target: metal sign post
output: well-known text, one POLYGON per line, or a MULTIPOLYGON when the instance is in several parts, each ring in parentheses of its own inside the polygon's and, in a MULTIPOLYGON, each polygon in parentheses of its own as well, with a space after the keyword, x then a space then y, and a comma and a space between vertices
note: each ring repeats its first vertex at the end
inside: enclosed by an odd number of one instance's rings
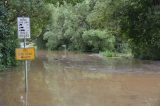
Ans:
MULTIPOLYGON (((18 37, 19 39, 23 39, 24 41, 23 40, 24 44, 24 48, 26 48, 26 39, 29 38, 30 38, 30 18, 28 17, 19 17, 17 18, 18 28, 18 37)), ((25 60, 25 92, 29 91, 28 90, 28 73, 27 64, 27 60, 25 60)))
POLYGON ((23 39, 24 41, 23 40, 24 45, 23 49, 25 50, 17 49, 16 50, 16 59, 19 60, 24 60, 25 68, 25 106, 27 106, 28 90, 28 65, 27 67, 28 63, 27 60, 31 60, 34 59, 34 52, 33 48, 31 51, 33 52, 29 52, 29 51, 26 47, 26 39, 29 38, 30 38, 30 18, 28 17, 19 17, 17 18, 18 28, 18 37, 19 39, 23 39))
MULTIPOLYGON (((28 92, 28 75, 27 64, 27 60, 25 60, 25 92, 28 92)), ((24 48, 26 48, 26 37, 24 35, 24 48)))
MULTIPOLYGON (((25 106, 28 106, 28 71, 27 66, 28 68, 27 64, 27 60, 25 60, 25 106)), ((26 48, 26 36, 24 36, 24 48, 26 48)))

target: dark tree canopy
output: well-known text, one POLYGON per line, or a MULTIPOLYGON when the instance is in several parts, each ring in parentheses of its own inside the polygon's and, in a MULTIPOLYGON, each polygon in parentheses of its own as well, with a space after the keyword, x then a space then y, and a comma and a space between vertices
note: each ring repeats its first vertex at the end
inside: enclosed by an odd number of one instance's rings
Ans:
POLYGON ((15 58, 15 48, 17 45, 17 43, 16 36, 13 34, 14 32, 8 21, 7 17, 8 15, 9 14, 7 9, 4 3, 5 2, 0 1, 0 70, 4 69, 7 65, 7 67, 9 66, 16 65, 16 62, 14 58, 15 58))

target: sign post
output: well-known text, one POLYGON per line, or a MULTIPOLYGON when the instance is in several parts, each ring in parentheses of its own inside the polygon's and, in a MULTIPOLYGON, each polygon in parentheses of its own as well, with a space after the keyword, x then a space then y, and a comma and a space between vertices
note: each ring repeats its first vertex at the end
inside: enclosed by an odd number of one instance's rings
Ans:
MULTIPOLYGON (((18 27, 18 37, 19 39, 23 39, 24 41, 24 50, 26 47, 26 39, 30 38, 30 18, 28 17, 18 17, 17 20, 18 25, 17 23, 18 27)), ((17 58, 19 54, 16 54, 16 58, 17 60, 25 60, 25 92, 29 91, 28 90, 28 77, 27 62, 27 58, 25 59, 26 58, 22 59, 24 58, 18 58, 20 59, 17 58)), ((25 53, 21 53, 21 56, 23 54, 25 53)))
POLYGON ((16 60, 24 60, 25 66, 25 93, 26 95, 25 100, 26 98, 25 102, 26 101, 25 105, 27 106, 27 102, 28 88, 28 68, 27 64, 28 66, 27 60, 34 60, 35 54, 34 48, 26 48, 26 43, 27 41, 25 40, 30 38, 30 18, 28 17, 19 17, 17 18, 18 32, 18 37, 19 39, 23 39, 24 47, 22 48, 16 48, 16 60))

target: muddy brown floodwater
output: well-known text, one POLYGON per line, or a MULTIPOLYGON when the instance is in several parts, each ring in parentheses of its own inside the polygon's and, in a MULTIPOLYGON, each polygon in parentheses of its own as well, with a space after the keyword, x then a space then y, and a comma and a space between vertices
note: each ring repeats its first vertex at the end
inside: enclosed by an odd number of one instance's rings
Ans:
MULTIPOLYGON (((29 63, 29 84, 28 101, 27 99, 28 106, 160 106, 160 61, 144 61, 136 60, 128 58, 109 58, 105 59, 97 54, 88 54, 73 52, 67 52, 67 56, 64 56, 64 52, 62 52, 38 51, 36 60, 29 63)), ((0 106, 25 106, 24 79, 24 74, 23 67, 19 67, 14 69, 9 69, 12 71, 4 72, 0 72, 0 106)))

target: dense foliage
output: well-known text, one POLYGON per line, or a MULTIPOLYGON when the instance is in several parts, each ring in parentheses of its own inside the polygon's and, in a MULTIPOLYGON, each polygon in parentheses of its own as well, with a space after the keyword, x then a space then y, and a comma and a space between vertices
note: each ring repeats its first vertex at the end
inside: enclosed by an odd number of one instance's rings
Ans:
POLYGON ((48 8, 51 13, 50 19, 50 23, 47 27, 47 31, 44 35, 44 39, 47 40, 47 46, 51 49, 57 49, 61 47, 61 45, 66 44, 68 49, 75 50, 89 51, 96 52, 106 50, 108 51, 121 52, 121 53, 129 51, 128 47, 130 47, 134 56, 134 57, 144 59, 160 59, 160 45, 159 41, 160 35, 160 15, 154 13, 151 0, 84 0, 83 2, 77 3, 74 5, 64 2, 63 5, 57 5, 50 3, 48 6, 48 8))
POLYGON ((115 19, 120 28, 120 32, 119 33, 124 37, 130 41, 130 45, 132 50, 133 55, 137 58, 146 59, 160 59, 160 29, 160 14, 155 14, 154 10, 153 12, 152 1, 150 0, 128 0, 122 4, 115 12, 115 19))
POLYGON ((30 17, 31 21, 31 29, 32 39, 34 39, 39 35, 40 35, 47 22, 48 19, 47 19, 49 15, 48 15, 47 11, 45 12, 44 13, 45 7, 44 2, 39 0, 2 0, 4 1, 0 1, 0 70, 10 66, 16 65, 15 56, 15 48, 16 48, 18 44, 17 33, 17 17, 22 17, 22 16, 26 17, 30 17))
POLYGON ((12 28, 10 27, 10 23, 8 23, 7 16, 8 16, 8 12, 3 2, 0 2, 0 70, 1 70, 9 66, 16 65, 15 56, 15 47, 17 46, 17 42, 16 37, 14 34, 14 32, 12 28))
POLYGON ((40 35, 43 29, 48 21, 48 18, 49 14, 47 10, 46 12, 46 8, 43 0, 6 0, 6 6, 8 10, 9 13, 7 18, 8 18, 9 23, 15 28, 15 32, 17 28, 17 17, 30 17, 31 25, 31 34, 32 39, 36 39, 36 37, 40 35))
POLYGON ((85 0, 87 1, 81 2, 83 3, 78 3, 75 5, 65 3, 62 5, 56 5, 50 4, 48 7, 52 14, 51 17, 50 23, 47 27, 48 30, 47 31, 44 35, 44 39, 48 40, 47 45, 48 47, 53 50, 56 49, 61 48, 61 46, 65 44, 69 50, 76 50, 85 51, 96 52, 103 51, 107 49, 112 50, 114 50, 114 46, 115 38, 112 34, 107 28, 102 28, 104 27, 97 24, 97 26, 92 23, 94 23, 92 19, 97 18, 99 17, 91 15, 100 15, 98 14, 94 14, 95 10, 94 8, 93 1, 85 0))
POLYGON ((43 0, 46 2, 44 3, 57 4, 57 3, 63 5, 65 2, 70 3, 74 5, 77 3, 79 3, 85 0, 43 0))

